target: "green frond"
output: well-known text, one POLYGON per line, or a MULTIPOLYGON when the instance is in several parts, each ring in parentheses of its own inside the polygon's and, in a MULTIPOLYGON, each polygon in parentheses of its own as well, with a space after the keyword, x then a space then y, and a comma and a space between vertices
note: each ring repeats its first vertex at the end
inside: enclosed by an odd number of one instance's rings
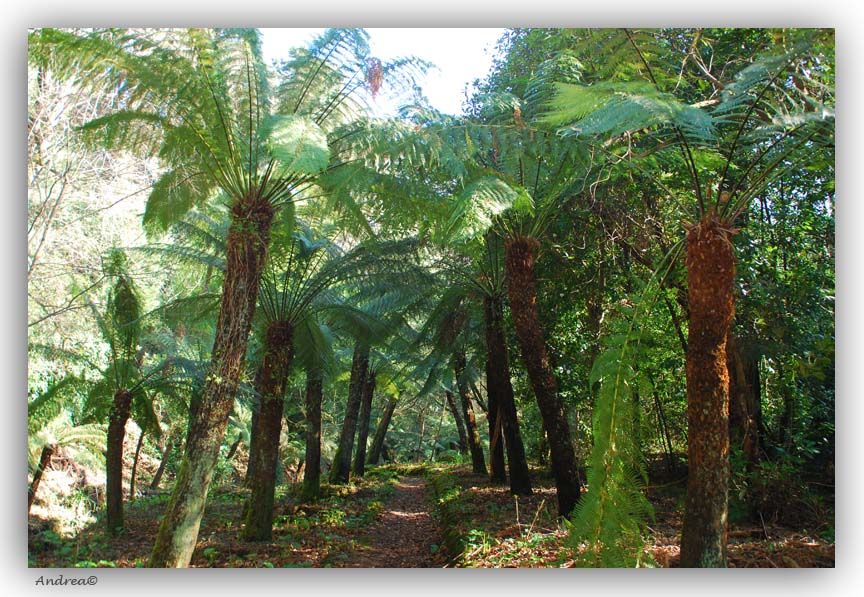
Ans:
POLYGON ((157 234, 165 232, 171 224, 177 222, 195 206, 200 206, 212 197, 214 189, 211 179, 201 172, 189 171, 182 167, 177 167, 165 172, 154 184, 148 198, 143 218, 143 223, 147 232, 151 234, 157 234))
POLYGON ((663 126, 678 127, 689 140, 702 144, 709 145, 714 142, 716 135, 713 119, 703 109, 684 104, 673 95, 657 91, 654 86, 643 82, 626 83, 603 82, 588 86, 564 84, 556 84, 556 92, 549 104, 549 110, 541 119, 543 123, 558 127, 561 134, 608 139, 614 139, 628 133, 635 133, 654 127, 663 126))
POLYGON ((326 168, 330 160, 330 153, 325 132, 313 121, 307 117, 295 115, 277 115, 272 116, 270 127, 269 145, 272 156, 278 163, 276 173, 281 176, 318 174, 326 168))

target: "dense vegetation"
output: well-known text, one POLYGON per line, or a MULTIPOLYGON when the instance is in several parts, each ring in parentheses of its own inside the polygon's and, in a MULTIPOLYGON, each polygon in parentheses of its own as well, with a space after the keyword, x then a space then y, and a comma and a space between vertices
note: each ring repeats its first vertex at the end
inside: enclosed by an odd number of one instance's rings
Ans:
POLYGON ((494 66, 456 117, 430 107, 414 80, 429 65, 411 57, 385 63, 371 55, 364 30, 332 29, 273 65, 265 64, 256 30, 42 30, 30 32, 28 59, 28 388, 30 565, 209 566, 832 566, 834 537, 834 42, 832 31, 745 29, 580 30, 512 29, 501 38, 494 66), (402 106, 396 117, 374 116, 369 103, 381 94, 402 106))

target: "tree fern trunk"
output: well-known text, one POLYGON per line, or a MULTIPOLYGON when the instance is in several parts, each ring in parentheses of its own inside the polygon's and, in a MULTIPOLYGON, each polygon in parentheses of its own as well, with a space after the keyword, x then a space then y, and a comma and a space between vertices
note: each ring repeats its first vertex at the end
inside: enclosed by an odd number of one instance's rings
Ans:
POLYGON ((734 314, 734 253, 729 234, 714 217, 710 216, 689 232, 687 242, 687 260, 690 312, 690 322, 686 363, 688 410, 688 459, 689 471, 681 545, 681 566, 686 567, 726 567, 729 466, 729 377, 727 365, 726 342, 734 314))
POLYGON ((487 296, 484 300, 484 307, 487 353, 489 362, 487 384, 487 389, 490 396, 495 395, 501 418, 501 423, 506 445, 510 476, 510 491, 516 495, 532 495, 532 489, 523 442, 520 431, 511 380, 506 342, 503 325, 503 306, 500 299, 487 296))
POLYGON ((452 416, 457 429, 459 440, 459 448, 460 454, 467 455, 468 453, 468 441, 464 424, 462 418, 459 413, 453 393, 448 390, 445 393, 447 407, 452 416))
POLYGON ((368 378, 365 384, 362 398, 357 443, 357 449, 355 455, 352 469, 355 476, 362 477, 365 473, 365 467, 367 452, 367 445, 370 425, 371 409, 375 387, 375 373, 373 372, 368 374, 368 378))
POLYGON ((122 479, 123 467, 123 443, 125 435, 125 425, 129 418, 131 410, 132 394, 124 390, 120 390, 115 393, 109 420, 107 436, 106 463, 106 522, 109 533, 114 534, 121 532, 124 526, 123 513, 122 479))
POLYGON ((269 324, 266 331, 260 398, 259 425, 259 438, 256 443, 257 465, 251 486, 251 493, 245 519, 243 534, 244 539, 254 541, 269 540, 272 536, 272 529, 279 448, 286 383, 291 370, 293 354, 293 326, 287 321, 276 321, 269 324))
POLYGON ((187 567, 194 550, 211 480, 243 367, 251 324, 257 300, 260 279, 267 253, 273 209, 266 201, 250 196, 239 202, 232 208, 231 222, 226 245, 226 265, 220 309, 210 367, 205 382, 200 405, 191 426, 183 461, 172 495, 157 533, 156 542, 148 564, 152 567, 187 567))
POLYGON ((550 459, 557 492, 559 515, 568 516, 579 499, 580 487, 574 451, 569 427, 561 401, 557 393, 557 387, 543 337, 536 305, 536 289, 534 269, 534 256, 539 244, 534 238, 518 237, 506 243, 506 266, 508 281, 508 291, 516 332, 525 366, 546 428, 550 449, 550 459))
POLYGON ((310 369, 307 373, 306 392, 306 440, 305 465, 303 487, 303 498, 307 501, 316 501, 320 494, 321 450, 321 424, 322 390, 323 384, 321 372, 310 369))
MULTIPOLYGON (((466 437, 472 460, 472 469, 475 474, 487 474, 482 445, 477 427, 475 415, 466 381, 463 378, 466 362, 465 353, 457 352, 454 356, 454 371, 466 426, 466 437)), ((503 451, 501 453, 503 459, 503 451)))
POLYGON ((351 467, 353 446, 355 437, 359 411, 368 371, 369 347, 358 342, 354 351, 349 389, 349 393, 345 416, 335 456, 329 477, 331 483, 345 483, 349 481, 351 467))

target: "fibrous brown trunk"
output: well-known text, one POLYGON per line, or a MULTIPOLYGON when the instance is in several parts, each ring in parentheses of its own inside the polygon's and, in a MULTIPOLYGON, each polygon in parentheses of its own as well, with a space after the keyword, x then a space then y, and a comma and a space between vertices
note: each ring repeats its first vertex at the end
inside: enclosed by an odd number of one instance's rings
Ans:
POLYGON ((273 321, 267 326, 262 367, 258 431, 259 437, 256 443, 257 466, 254 472, 243 534, 244 539, 252 541, 269 540, 272 536, 275 492, 282 418, 286 385, 290 373, 293 354, 293 327, 288 321, 273 321))
POLYGON ((508 288, 511 310, 524 364, 533 389, 546 430, 550 448, 551 466, 556 486, 559 515, 568 516, 579 499, 580 489, 576 460, 569 427, 550 363, 537 312, 534 258, 539 245, 536 239, 521 236, 509 240, 505 245, 508 288))
POLYGON ((378 463, 382 455, 386 433, 396 407, 398 399, 391 396, 386 406, 376 429, 373 439, 367 463, 373 465, 378 463))
POLYGON ((321 372, 316 370, 308 370, 307 374, 306 389, 306 440, 305 465, 303 487, 303 498, 307 501, 316 501, 320 494, 321 448, 321 415, 323 382, 321 372))
POLYGON ((28 515, 31 508, 42 477, 45 470, 50 462, 51 458, 56 450, 56 446, 52 444, 48 444, 43 447, 40 455, 40 459, 37 467, 33 474, 33 478, 28 491, 28 515))
POLYGON ((681 545, 681 567, 726 567, 729 466, 729 377, 727 363, 726 342, 734 314, 734 253, 729 233, 714 216, 709 216, 688 232, 686 264, 688 273, 690 316, 686 365, 688 412, 688 465, 689 469, 681 545))
MULTIPOLYGON (((483 450, 477 426, 468 386, 463 376, 466 365, 465 353, 457 352, 454 356, 454 371, 461 404, 466 426, 466 437, 472 460, 472 471, 476 474, 487 474, 487 472, 483 450)), ((503 449, 500 453, 503 459, 503 449)), ((490 422, 490 430, 492 429, 490 422)))
POLYGON ((503 307, 500 298, 487 296, 484 300, 485 330, 488 362, 487 371, 487 391, 491 400, 493 395, 498 405, 503 433, 505 438, 510 476, 510 492, 516 495, 532 495, 532 489, 522 437, 519 429, 517 411, 512 387, 503 321, 503 307))
POLYGON ((352 469, 353 473, 356 477, 362 477, 365 473, 366 456, 371 414, 371 409, 375 387, 375 373, 371 371, 365 384, 361 402, 361 407, 357 443, 357 449, 355 455, 352 469))
POLYGON ((195 547, 209 487, 243 367, 251 324, 257 300, 260 278, 265 263, 274 211, 267 201, 252 193, 231 208, 231 221, 226 244, 226 265, 221 302, 211 362, 196 415, 192 422, 183 460, 172 495, 157 533, 156 543, 148 563, 149 567, 187 567, 195 547))
POLYGON ((329 477, 331 483, 345 483, 349 482, 352 458, 352 453, 360 407, 368 370, 369 347, 358 342, 355 347, 349 384, 349 393, 345 416, 340 436, 329 477))
POLYGON ((447 407, 452 417, 456 426, 459 439, 459 450, 462 455, 467 455, 468 451, 468 442, 464 425, 461 417, 459 413, 453 393, 448 390, 445 393, 447 407))
POLYGON ((123 516, 122 474, 123 470, 123 443, 125 435, 125 426, 131 413, 132 394, 125 390, 118 390, 114 396, 112 408, 109 417, 109 422, 107 436, 106 463, 106 522, 109 533, 115 534, 123 530, 123 516))

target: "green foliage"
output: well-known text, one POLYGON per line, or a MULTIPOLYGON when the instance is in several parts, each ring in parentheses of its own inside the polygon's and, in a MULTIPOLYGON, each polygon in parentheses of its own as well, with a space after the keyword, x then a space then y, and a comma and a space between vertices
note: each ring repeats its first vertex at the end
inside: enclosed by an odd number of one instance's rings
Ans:
POLYGON ((652 284, 647 287, 636 305, 610 323, 610 331, 602 340, 602 351, 595 362, 588 383, 601 382, 596 398, 593 419, 594 443, 589 462, 587 478, 588 490, 582 497, 572 513, 569 542, 573 548, 583 550, 576 558, 581 565, 597 567, 631 567, 643 565, 645 561, 643 533, 649 518, 653 517, 653 510, 640 488, 648 476, 643 461, 637 424, 639 416, 636 394, 651 395, 652 389, 648 378, 638 367, 646 348, 641 325, 656 297, 657 287, 652 284))

